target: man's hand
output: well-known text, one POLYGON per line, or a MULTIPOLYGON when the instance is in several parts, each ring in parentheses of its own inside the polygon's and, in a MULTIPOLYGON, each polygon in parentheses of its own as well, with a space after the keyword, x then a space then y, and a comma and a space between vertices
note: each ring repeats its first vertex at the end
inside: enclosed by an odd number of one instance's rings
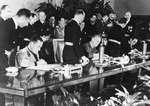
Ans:
POLYGON ((38 61, 37 60, 37 65, 46 65, 47 63, 45 60, 41 59, 38 61))
POLYGON ((94 53, 93 56, 92 60, 98 60, 99 58, 99 53, 94 53))
POLYGON ((136 44, 137 44, 138 40, 139 39, 133 38, 135 39, 130 39, 129 42, 130 45, 133 46, 136 44))
POLYGON ((84 66, 88 64, 89 63, 89 59, 87 57, 83 56, 81 58, 82 62, 81 60, 81 65, 84 66))
POLYGON ((80 22, 80 28, 82 32, 83 28, 84 30, 85 24, 83 21, 81 24, 80 22))

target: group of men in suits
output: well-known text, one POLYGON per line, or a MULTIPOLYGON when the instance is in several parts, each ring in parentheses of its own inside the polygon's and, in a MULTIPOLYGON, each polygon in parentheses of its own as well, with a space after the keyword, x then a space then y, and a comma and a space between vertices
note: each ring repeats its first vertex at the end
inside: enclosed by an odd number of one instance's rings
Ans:
MULTIPOLYGON (((5 69, 10 66, 26 67, 31 66, 42 64, 44 63, 47 64, 45 61, 40 59, 42 56, 41 54, 39 58, 39 51, 43 53, 44 52, 39 50, 42 48, 43 48, 43 43, 45 43, 49 38, 48 34, 50 33, 49 27, 46 22, 46 15, 44 11, 39 11, 38 13, 39 17, 39 21, 37 21, 38 18, 36 14, 31 13, 31 11, 25 8, 19 9, 17 13, 15 15, 11 15, 11 17, 9 12, 11 12, 8 5, 4 5, 1 9, 0 20, 0 67, 0 86, 6 86, 10 83, 9 78, 4 74, 6 74, 6 70, 5 69), (22 40, 26 40, 26 38, 28 43, 20 46, 22 40), (21 34, 25 34, 21 36, 20 37, 21 34), (35 22, 36 24, 36 25, 34 24, 35 22), (34 27, 32 26, 35 25, 34 27)), ((5 106, 5 99, 3 94, 0 94, 0 106, 5 106)), ((23 79, 26 75, 31 74, 28 76, 32 76, 32 73, 28 71, 22 71, 23 74, 19 74, 24 76, 22 76, 23 79)), ((33 79, 34 80, 31 85, 34 85, 38 83, 40 81, 33 79)), ((32 98, 31 101, 33 101, 32 98)), ((33 105, 35 103, 34 101, 33 105)), ((14 84, 14 79, 13 82, 14 84)), ((30 105, 32 104, 31 102, 30 105)))
MULTIPOLYGON (((9 6, 8 5, 4 5, 1 7, 0 14, 0 59, 0 76, 1 86, 6 86, 8 82, 7 83, 8 79, 5 75, 6 71, 5 72, 5 68, 11 65, 14 65, 14 62, 8 62, 12 60, 8 60, 11 53, 16 51, 17 47, 16 48, 17 43, 16 39, 17 35, 17 28, 20 27, 22 28, 28 25, 29 21, 30 14, 30 10, 24 8, 19 10, 16 15, 13 16, 13 12, 9 6)), ((5 106, 5 102, 4 97, 1 93, 0 98, 0 104, 1 106, 5 106)))
MULTIPOLYGON (((17 38, 17 28, 19 27, 24 28, 22 27, 28 26, 30 14, 30 10, 26 9, 20 9, 15 16, 12 17, 4 21, 4 20, 0 22, 0 54, 2 55, 6 54, 8 56, 9 56, 8 53, 8 52, 12 52, 16 50, 17 48, 17 42, 18 42, 16 38, 17 38), (7 54, 6 53, 6 51, 8 51, 7 54)), ((7 60, 6 64, 2 59, 0 65, 3 66, 5 64, 6 66, 13 65, 15 64, 13 63, 8 63, 8 62, 7 60), (6 65, 7 64, 9 65, 6 65)), ((6 67, 1 67, 0 66, 0 71, 4 71, 6 67)), ((7 8, 7 7, 8 6, 4 7, 7 8)))

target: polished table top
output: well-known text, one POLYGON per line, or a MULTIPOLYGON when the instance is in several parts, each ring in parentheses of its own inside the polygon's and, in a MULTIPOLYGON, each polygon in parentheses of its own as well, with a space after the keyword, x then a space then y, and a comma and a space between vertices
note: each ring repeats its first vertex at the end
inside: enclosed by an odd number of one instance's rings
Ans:
MULTIPOLYGON (((47 83, 44 85, 37 87, 29 89, 15 88, 8 87, 4 87, 0 86, 0 93, 5 93, 15 95, 26 97, 27 97, 39 94, 40 93, 42 93, 46 91, 46 89, 54 89, 58 88, 62 86, 69 86, 78 84, 92 80, 105 77, 113 75, 124 72, 131 71, 134 69, 142 68, 142 67, 150 65, 150 61, 145 61, 147 62, 144 62, 133 64, 128 65, 123 68, 120 67, 108 70, 103 72, 104 73, 92 75, 88 75, 77 78, 68 79, 60 81, 53 83, 47 83)), ((97 67, 99 67, 98 65, 97 67)))

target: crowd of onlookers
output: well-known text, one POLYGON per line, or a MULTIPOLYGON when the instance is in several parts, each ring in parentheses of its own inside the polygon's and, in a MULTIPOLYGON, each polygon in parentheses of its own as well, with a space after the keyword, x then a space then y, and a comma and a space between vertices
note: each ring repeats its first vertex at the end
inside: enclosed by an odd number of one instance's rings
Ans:
MULTIPOLYGON (((91 37, 97 34, 102 35, 100 34, 105 33, 108 41, 106 48, 106 53, 108 52, 108 54, 113 56, 109 51, 111 51, 108 49, 112 47, 107 47, 112 40, 116 40, 119 45, 120 42, 120 46, 121 54, 119 55, 115 53, 118 57, 119 56, 123 54, 127 54, 128 52, 134 44, 136 42, 142 38, 147 39, 149 38, 148 33, 149 30, 147 28, 147 32, 144 37, 143 35, 139 35, 139 33, 136 29, 136 24, 133 19, 132 21, 132 16, 131 12, 126 12, 124 16, 120 18, 117 17, 117 14, 113 13, 105 14, 107 15, 102 15, 99 13, 94 13, 90 15, 85 20, 81 27, 83 27, 83 31, 82 43, 86 43, 86 42, 90 41, 91 37)), ((67 19, 62 16, 57 17, 53 16, 47 16, 46 12, 43 10, 38 10, 40 11, 33 12, 28 19, 28 23, 26 24, 24 28, 18 27, 15 32, 16 33, 13 38, 14 42, 19 47, 18 49, 25 47, 28 43, 33 34, 33 33, 37 33, 37 35, 43 38, 46 42, 54 38, 64 38, 64 32, 65 26, 70 20, 67 19)), ((10 6, 5 6, 5 7, 1 9, 1 17, 4 17, 4 20, 8 18, 11 18, 11 16, 6 16, 4 15, 10 15, 12 11, 8 10, 10 6), (7 14, 7 9, 9 13, 10 14, 7 14)), ((52 61, 47 62, 49 63, 54 63, 54 60, 51 58, 52 61)), ((49 51, 53 58, 53 54, 52 51, 51 53, 52 47, 50 51, 49 51)), ((44 44, 48 46, 52 45, 44 44)), ((45 55, 47 54, 42 54, 45 55)))
MULTIPOLYGON (((47 16, 47 12, 43 10, 39 10, 35 12, 31 12, 30 10, 24 8, 19 10, 16 15, 12 16, 10 7, 7 5, 3 5, 0 10, 0 68, 0 76, 1 82, 7 82, 8 79, 3 76, 6 67, 11 66, 26 67, 35 65, 48 64, 56 63, 54 56, 53 46, 52 39, 64 39, 65 35, 65 30, 67 24, 73 20, 71 18, 67 19, 62 16, 57 17, 52 15, 53 16, 47 16)), ((98 12, 87 16, 83 22, 79 24, 82 34, 80 45, 82 45, 85 51, 85 56, 92 60, 94 57, 94 53, 98 53, 100 44, 103 38, 105 41, 105 49, 104 53, 110 56, 115 57, 121 56, 124 54, 128 55, 128 53, 131 49, 136 48, 142 51, 142 41, 145 40, 149 41, 150 35, 149 36, 150 28, 149 23, 146 27, 142 27, 142 35, 144 31, 144 35, 141 36, 141 31, 135 26, 137 25, 133 19, 131 12, 127 11, 122 18, 118 18, 116 14, 112 12, 108 14, 101 14, 98 12)), ((28 71, 23 71, 22 76, 22 80, 27 78, 23 78, 28 76, 32 78, 35 74, 35 72, 31 73, 27 70, 28 71)), ((91 74, 96 70, 92 62, 90 63, 92 67, 91 74)), ((72 42, 67 42, 67 45, 73 46, 72 42)), ((38 83, 37 79, 32 80, 38 83)))

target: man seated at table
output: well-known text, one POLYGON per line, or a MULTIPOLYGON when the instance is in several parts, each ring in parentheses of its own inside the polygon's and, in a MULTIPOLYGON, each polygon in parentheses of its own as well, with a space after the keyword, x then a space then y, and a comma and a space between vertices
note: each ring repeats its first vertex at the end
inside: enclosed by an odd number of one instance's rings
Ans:
MULTIPOLYGON (((27 67, 39 65, 48 64, 45 61, 45 60, 39 58, 39 52, 43 44, 43 42, 42 38, 38 36, 35 33, 34 35, 31 39, 28 45, 24 48, 19 51, 16 55, 16 65, 20 67, 27 67)), ((20 73, 20 75, 21 79, 28 80, 26 79, 27 77, 29 81, 30 80, 34 77, 32 76, 35 76, 36 72, 35 70, 22 70, 20 73)), ((39 74, 38 72, 37 74, 39 74)), ((34 86, 33 84, 32 86, 34 86)))
MULTIPOLYGON (((43 42, 42 38, 38 36, 35 33, 30 40, 29 44, 24 48, 19 51, 16 55, 16 66, 23 67, 27 67, 41 65, 48 64, 45 61, 45 60, 39 58, 39 52, 43 44, 43 42)), ((44 80, 41 81, 38 76, 40 76, 44 74, 45 73, 41 71, 37 71, 33 69, 34 70, 23 69, 25 70, 21 70, 19 75, 18 78, 18 79, 14 79, 14 84, 13 84, 16 88, 18 86, 14 85, 17 84, 18 82, 20 83, 18 85, 23 88, 27 88, 25 87, 31 88, 43 85, 44 84, 44 80), (19 79, 19 81, 18 80, 19 79)), ((30 99, 29 100, 28 105, 31 106, 41 106, 43 102, 42 95, 36 95, 34 98, 34 96, 30 99)), ((21 104, 17 105, 20 106, 20 105, 21 104)))
MULTIPOLYGON (((84 44, 83 46, 84 46, 86 56, 90 59, 90 60, 89 64, 86 65, 84 70, 87 71, 88 74, 91 75, 98 74, 98 69, 97 69, 92 61, 92 60, 97 58, 98 60, 99 56, 98 51, 96 48, 99 44, 101 40, 101 39, 100 35, 97 34, 93 36, 89 42, 84 44)), ((98 87, 98 80, 92 80, 94 81, 90 81, 90 93, 94 95, 97 93, 98 87)))
POLYGON ((43 41, 41 37, 37 36, 36 37, 36 33, 30 40, 30 43, 24 48, 20 50, 17 54, 18 65, 22 67, 36 66, 37 65, 46 64, 46 62, 42 59, 39 58, 39 52, 43 44, 43 41))

